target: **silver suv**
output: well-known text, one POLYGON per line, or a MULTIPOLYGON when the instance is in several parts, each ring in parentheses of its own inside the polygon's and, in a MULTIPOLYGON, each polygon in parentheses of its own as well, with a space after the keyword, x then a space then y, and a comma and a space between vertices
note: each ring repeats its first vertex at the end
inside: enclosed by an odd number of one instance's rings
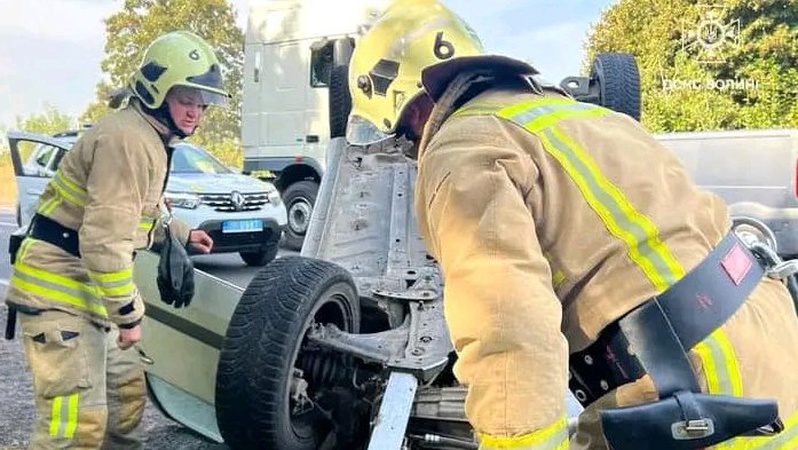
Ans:
MULTIPOLYGON (((175 145, 165 196, 175 216, 187 223, 193 228, 205 230, 214 240, 213 253, 225 253, 238 252, 246 264, 253 266, 263 266, 276 257, 283 230, 287 222, 287 213, 278 191, 272 184, 239 173, 223 164, 204 149, 187 143, 175 145)), ((60 133, 52 136, 12 131, 8 135, 18 190, 17 221, 20 226, 29 222, 34 213, 38 199, 66 153, 78 138, 78 131, 60 133)))

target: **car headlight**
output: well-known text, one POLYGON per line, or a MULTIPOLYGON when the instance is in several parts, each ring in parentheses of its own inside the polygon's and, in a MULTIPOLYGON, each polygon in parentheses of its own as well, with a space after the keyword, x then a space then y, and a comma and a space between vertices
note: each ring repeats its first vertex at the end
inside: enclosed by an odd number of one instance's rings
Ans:
POLYGON ((270 203, 275 205, 279 205, 281 201, 281 197, 279 191, 275 189, 267 192, 267 197, 270 203))
POLYGON ((196 195, 185 193, 176 193, 166 192, 165 195, 166 201, 170 203, 172 207, 175 207, 187 209, 194 209, 198 207, 201 202, 200 198, 196 195))

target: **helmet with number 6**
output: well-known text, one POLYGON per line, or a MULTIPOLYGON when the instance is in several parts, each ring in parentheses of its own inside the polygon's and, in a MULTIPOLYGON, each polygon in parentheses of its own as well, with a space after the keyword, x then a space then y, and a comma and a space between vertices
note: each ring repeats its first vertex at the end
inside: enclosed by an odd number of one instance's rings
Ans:
POLYGON ((424 68, 440 62, 467 56, 482 55, 483 49, 480 40, 469 26, 460 18, 437 0, 396 0, 386 10, 363 37, 357 43, 349 65, 349 88, 352 99, 352 107, 347 130, 348 143, 363 145, 379 141, 395 133, 407 107, 422 92, 421 73, 424 68))
POLYGON ((149 45, 138 69, 133 74, 129 82, 129 88, 148 108, 157 109, 161 106, 168 91, 176 85, 194 89, 201 95, 203 104, 227 105, 229 95, 224 89, 220 64, 210 45, 196 34, 186 31, 173 31, 160 36, 149 45))

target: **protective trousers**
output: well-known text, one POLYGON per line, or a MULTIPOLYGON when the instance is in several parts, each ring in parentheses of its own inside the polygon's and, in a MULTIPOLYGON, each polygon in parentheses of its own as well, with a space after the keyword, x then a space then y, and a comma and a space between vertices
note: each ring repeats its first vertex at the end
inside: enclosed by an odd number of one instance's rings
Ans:
MULTIPOLYGON (((798 356, 798 320, 789 298, 779 281, 765 278, 727 323, 691 350, 689 354, 703 393, 776 399, 786 430, 773 437, 739 437, 713 447, 713 449, 736 450, 793 450, 798 448, 798 356)), ((581 414, 576 434, 571 441, 570 450, 603 450, 607 448, 601 429, 599 414, 601 409, 632 405, 659 400, 652 379, 647 375, 636 382, 624 385, 600 398, 581 414)), ((644 442, 639 448, 645 448, 644 442)))
POLYGON ((32 373, 37 417, 31 442, 31 450, 72 449, 138 449, 143 447, 136 431, 144 412, 146 389, 142 364, 134 350, 121 350, 117 345, 118 331, 115 327, 108 331, 81 317, 59 311, 48 310, 36 315, 20 314, 26 357, 32 373))

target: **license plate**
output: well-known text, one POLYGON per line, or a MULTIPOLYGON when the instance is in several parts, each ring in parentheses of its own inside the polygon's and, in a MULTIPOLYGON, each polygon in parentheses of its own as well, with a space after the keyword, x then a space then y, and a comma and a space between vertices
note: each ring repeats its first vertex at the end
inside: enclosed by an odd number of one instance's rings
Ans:
POLYGON ((263 220, 254 219, 250 220, 222 221, 222 233, 235 233, 258 232, 263 230, 263 220))

